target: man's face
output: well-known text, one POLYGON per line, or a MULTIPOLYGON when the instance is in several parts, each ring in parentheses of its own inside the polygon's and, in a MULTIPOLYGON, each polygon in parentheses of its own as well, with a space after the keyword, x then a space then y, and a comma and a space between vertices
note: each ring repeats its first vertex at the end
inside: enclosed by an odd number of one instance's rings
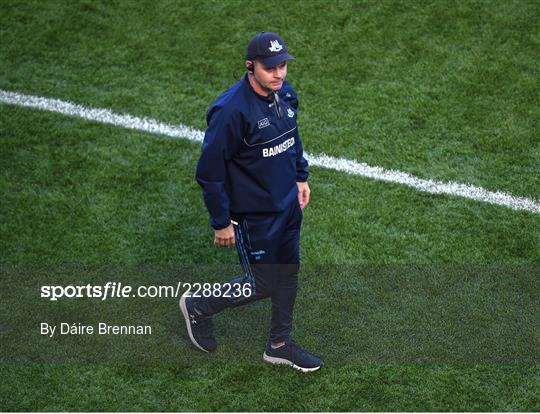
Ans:
POLYGON ((255 78, 263 89, 267 90, 269 92, 277 91, 280 90, 287 74, 287 63, 286 61, 272 68, 268 68, 264 66, 261 62, 256 61, 254 62, 255 72, 255 78))

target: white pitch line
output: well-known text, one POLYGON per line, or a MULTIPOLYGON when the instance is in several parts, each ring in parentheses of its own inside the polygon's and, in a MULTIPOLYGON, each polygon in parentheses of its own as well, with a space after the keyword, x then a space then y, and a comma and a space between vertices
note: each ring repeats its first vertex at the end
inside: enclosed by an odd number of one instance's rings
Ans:
MULTIPOLYGON (((324 154, 314 155, 306 152, 305 156, 311 165, 383 181, 405 185, 414 188, 419 191, 437 194, 445 194, 508 207, 515 210, 521 210, 540 214, 540 202, 523 197, 518 197, 506 192, 492 192, 477 186, 461 183, 436 181, 420 178, 404 172, 389 170, 377 166, 373 167, 355 160, 334 157, 324 154)), ((114 113, 107 109, 90 108, 57 99, 52 99, 0 90, 0 102, 8 104, 39 109, 59 113, 84 119, 176 138, 184 138, 201 143, 204 137, 204 132, 182 124, 172 125, 152 119, 114 113)))

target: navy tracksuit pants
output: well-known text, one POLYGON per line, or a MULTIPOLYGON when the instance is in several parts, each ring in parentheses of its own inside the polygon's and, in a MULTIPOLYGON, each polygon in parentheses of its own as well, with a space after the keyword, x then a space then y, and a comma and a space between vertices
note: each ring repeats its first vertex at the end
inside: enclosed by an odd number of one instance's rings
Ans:
MULTIPOLYGON (((243 286, 247 283, 251 285, 251 295, 236 298, 232 297, 215 296, 197 298, 194 306, 205 315, 212 315, 227 308, 241 306, 270 296, 272 303, 272 311, 271 328, 269 338, 271 342, 281 342, 289 339, 292 329, 293 311, 297 290, 297 279, 300 258, 299 253, 300 231, 302 219, 302 211, 296 198, 291 205, 282 212, 269 214, 252 214, 232 215, 234 221, 239 224, 235 226, 235 235, 237 251, 244 271, 244 276, 235 278, 230 281, 231 286, 238 283, 243 286)), ((222 292, 226 291, 228 287, 223 287, 222 292)))

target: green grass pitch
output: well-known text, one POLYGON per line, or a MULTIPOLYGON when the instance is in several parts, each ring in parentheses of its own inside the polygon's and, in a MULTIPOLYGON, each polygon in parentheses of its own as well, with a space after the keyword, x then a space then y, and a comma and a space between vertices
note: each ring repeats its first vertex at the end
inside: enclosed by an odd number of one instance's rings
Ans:
MULTIPOLYGON (((301 375, 287 368, 267 366, 260 360, 267 327, 268 302, 225 312, 215 318, 219 350, 212 356, 201 355, 188 343, 175 300, 95 303, 83 300, 52 303, 39 298, 39 286, 55 280, 68 284, 74 268, 87 277, 103 272, 136 283, 164 283, 207 269, 209 281, 226 281, 232 274, 215 270, 236 265, 235 252, 215 249, 194 171, 200 148, 193 143, 0 103, 1 268, 0 315, 0 411, 540 411, 539 293, 540 216, 456 197, 420 193, 410 188, 317 168, 311 168, 312 201, 305 212, 302 239, 302 267, 294 338, 326 359, 327 367, 313 375, 301 375), (157 332, 151 339, 107 339, 90 344, 39 338, 38 322, 52 310, 88 319, 128 313, 151 322, 157 332)), ((205 129, 205 111, 215 97, 241 76, 246 43, 257 31, 276 31, 285 38, 296 60, 290 64, 288 77, 300 97, 299 129, 307 151, 352 159, 430 179, 462 182, 540 200, 540 27, 539 1, 274 1, 2 1, 0 7, 0 89, 70 101, 88 106, 205 129)))

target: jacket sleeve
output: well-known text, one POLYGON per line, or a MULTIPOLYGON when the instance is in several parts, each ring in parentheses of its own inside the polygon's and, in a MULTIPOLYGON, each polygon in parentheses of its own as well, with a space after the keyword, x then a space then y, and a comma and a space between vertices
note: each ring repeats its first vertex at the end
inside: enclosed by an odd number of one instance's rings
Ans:
MULTIPOLYGON (((303 157, 303 147, 297 127, 297 136, 298 138, 296 147, 297 151, 296 162, 296 182, 307 182, 309 173, 308 170, 308 164, 307 160, 303 157)), ((296 94, 290 85, 287 83, 284 90, 287 101, 290 106, 298 113, 298 99, 296 94)))
POLYGON ((217 230, 228 227, 230 223, 230 201, 226 189, 226 162, 232 158, 240 146, 241 138, 239 116, 223 108, 215 107, 210 109, 207 115, 208 128, 205 133, 201 155, 198 162, 196 172, 196 180, 202 189, 204 201, 210 216, 210 225, 217 230))
POLYGON ((297 151, 296 164, 296 182, 307 182, 309 174, 308 169, 308 164, 307 160, 303 157, 303 146, 299 134, 298 135, 297 151))

